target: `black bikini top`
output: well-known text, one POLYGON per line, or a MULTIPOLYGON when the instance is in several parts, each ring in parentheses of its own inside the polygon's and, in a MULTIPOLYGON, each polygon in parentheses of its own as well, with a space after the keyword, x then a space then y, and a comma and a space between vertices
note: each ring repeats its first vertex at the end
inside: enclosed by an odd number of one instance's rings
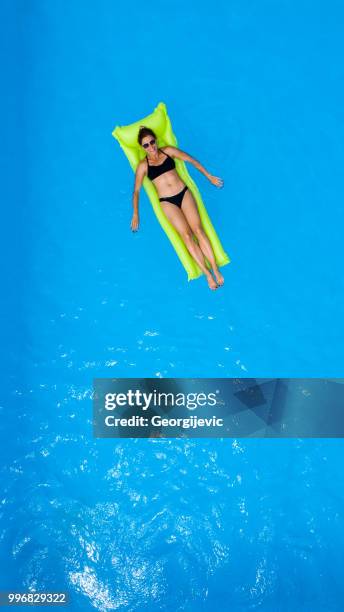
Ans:
POLYGON ((148 158, 149 157, 146 157, 147 161, 148 171, 147 173, 150 180, 153 180, 162 174, 171 170, 175 168, 175 163, 173 159, 166 153, 162 151, 167 157, 166 158, 163 162, 163 163, 156 166, 149 165, 148 158))

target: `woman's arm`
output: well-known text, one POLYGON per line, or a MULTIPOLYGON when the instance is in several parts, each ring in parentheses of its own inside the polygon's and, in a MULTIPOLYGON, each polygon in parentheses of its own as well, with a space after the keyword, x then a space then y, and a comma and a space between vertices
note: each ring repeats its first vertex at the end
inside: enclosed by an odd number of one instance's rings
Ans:
POLYGON ((206 176, 211 183, 219 187, 223 187, 223 180, 220 178, 212 175, 201 165, 199 161, 198 161, 188 154, 175 147, 167 146, 162 149, 168 154, 172 156, 187 162, 191 163, 202 173, 206 176))
POLYGON ((131 231, 137 231, 139 226, 139 192, 143 182, 144 177, 146 173, 146 165, 144 161, 141 161, 136 169, 135 180, 133 195, 133 214, 131 222, 131 231))

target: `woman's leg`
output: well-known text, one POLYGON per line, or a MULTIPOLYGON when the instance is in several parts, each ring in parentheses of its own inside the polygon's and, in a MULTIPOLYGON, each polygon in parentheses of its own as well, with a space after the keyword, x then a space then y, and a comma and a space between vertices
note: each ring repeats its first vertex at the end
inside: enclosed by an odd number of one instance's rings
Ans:
POLYGON ((193 239, 191 227, 189 226, 183 213, 176 205, 162 201, 161 204, 163 210, 169 220, 181 237, 186 247, 207 278, 208 284, 211 289, 216 289, 217 285, 207 267, 204 258, 202 251, 193 239))
POLYGON ((182 210, 188 223, 197 239, 199 243, 200 248, 205 256, 208 260, 214 273, 216 279, 219 285, 224 285, 224 279, 217 266, 211 244, 202 226, 201 221, 196 203, 190 190, 187 190, 182 201, 182 210))

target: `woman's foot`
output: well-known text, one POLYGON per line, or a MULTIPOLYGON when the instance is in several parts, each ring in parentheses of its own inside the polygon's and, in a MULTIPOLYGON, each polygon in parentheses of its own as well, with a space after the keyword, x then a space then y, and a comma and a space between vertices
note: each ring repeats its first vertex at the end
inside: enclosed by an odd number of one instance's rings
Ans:
POLYGON ((210 273, 207 276, 208 285, 211 290, 216 290, 218 288, 218 284, 217 283, 214 279, 210 273))
POLYGON ((214 270, 214 275, 216 279, 218 285, 221 286, 224 284, 224 278, 223 276, 218 269, 216 270, 214 270))

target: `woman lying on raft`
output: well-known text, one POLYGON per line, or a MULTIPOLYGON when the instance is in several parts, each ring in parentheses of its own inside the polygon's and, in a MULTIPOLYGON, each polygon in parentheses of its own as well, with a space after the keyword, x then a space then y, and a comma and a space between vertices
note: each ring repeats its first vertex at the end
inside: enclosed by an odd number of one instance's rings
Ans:
POLYGON ((214 290, 224 283, 224 279, 217 266, 210 242, 202 226, 196 202, 190 191, 178 175, 173 158, 177 158, 191 163, 209 179, 211 183, 218 187, 223 187, 223 180, 209 174, 201 164, 189 155, 175 147, 169 146, 158 149, 154 132, 148 128, 141 126, 138 136, 138 142, 144 149, 147 155, 138 165, 136 172, 133 200, 133 206, 134 210, 131 225, 132 231, 137 231, 139 226, 138 202, 140 189, 145 175, 154 183, 164 212, 169 220, 181 237, 191 255, 205 275, 210 289, 214 290), (206 265, 204 257, 209 261, 215 280, 206 265), (193 238, 193 234, 197 239, 197 244, 193 238))

